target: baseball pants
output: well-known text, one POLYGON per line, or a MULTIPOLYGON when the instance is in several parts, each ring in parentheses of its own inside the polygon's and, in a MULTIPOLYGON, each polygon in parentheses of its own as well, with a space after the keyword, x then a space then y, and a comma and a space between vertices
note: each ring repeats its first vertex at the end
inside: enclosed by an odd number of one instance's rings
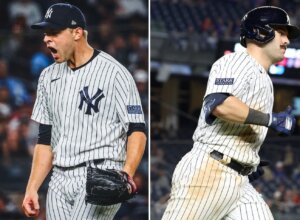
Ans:
POLYGON ((260 195, 249 182, 247 176, 240 175, 235 171, 211 157, 208 151, 193 148, 191 152, 187 153, 177 165, 172 178, 172 188, 170 198, 162 220, 205 220, 242 220, 273 220, 272 214, 268 206, 260 195))
POLYGON ((49 185, 46 202, 46 216, 47 220, 83 220, 81 219, 90 220, 96 219, 107 220, 112 220, 122 204, 118 204, 109 206, 98 206, 87 203, 85 203, 85 195, 86 173, 86 166, 77 168, 64 170, 56 167, 53 168, 53 173, 49 185))

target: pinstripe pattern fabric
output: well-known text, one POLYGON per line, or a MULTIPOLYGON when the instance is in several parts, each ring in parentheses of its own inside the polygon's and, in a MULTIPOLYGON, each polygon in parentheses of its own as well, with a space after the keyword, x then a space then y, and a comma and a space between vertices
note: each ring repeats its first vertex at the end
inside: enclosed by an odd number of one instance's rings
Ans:
POLYGON ((134 81, 131 75, 125 68, 109 55, 101 51, 101 53, 85 66, 74 71, 69 68, 66 63, 54 64, 44 70, 39 80, 37 96, 32 115, 32 119, 40 123, 52 125, 52 133, 51 144, 54 154, 54 159, 53 164, 64 167, 73 166, 86 161, 95 159, 104 158, 114 161, 125 161, 125 146, 127 138, 126 134, 130 122, 137 123, 144 123, 144 117, 141 106, 139 94, 134 81), (86 114, 87 108, 87 104, 83 103, 82 109, 79 109, 81 101, 80 93, 86 87, 88 87, 88 95, 91 97, 97 93, 98 89, 102 89, 104 97, 99 101, 98 106, 99 112, 91 111, 90 115, 86 114), (127 106, 139 107, 137 111, 129 111, 127 106))
POLYGON ((81 220, 83 219, 88 220, 105 219, 110 220, 114 217, 120 206, 120 204, 109 206, 98 206, 89 204, 84 202, 85 195, 86 171, 86 167, 83 167, 66 171, 62 171, 61 169, 54 167, 54 171, 49 186, 47 197, 46 211, 47 215, 47 220, 58 220, 56 219, 65 220, 81 220))
POLYGON ((268 206, 257 192, 248 181, 248 178, 240 175, 233 170, 210 157, 207 151, 201 149, 193 148, 191 152, 187 153, 177 165, 172 180, 172 189, 168 205, 164 214, 161 220, 196 220, 200 219, 215 220, 226 219, 239 220, 243 219, 252 220, 272 220, 273 218, 268 206), (249 212, 246 217, 246 211, 249 212))
POLYGON ((272 214, 268 206, 265 202, 260 194, 255 190, 251 184, 247 183, 248 184, 245 184, 241 192, 242 196, 234 208, 224 219, 227 220, 233 219, 235 220, 239 219, 248 220, 260 220, 273 219, 272 214))
MULTIPOLYGON (((214 93, 228 93, 236 97, 251 108, 266 113, 271 113, 273 108, 273 103, 274 99, 273 94, 273 87, 271 79, 264 69, 252 58, 245 52, 238 52, 223 56, 223 57, 216 61, 211 70, 207 86, 205 97, 209 94, 214 93), (228 83, 228 85, 216 85, 216 79, 233 79, 233 84, 228 83)), ((248 125, 226 122, 217 118, 212 125, 206 124, 204 118, 204 111, 202 109, 198 124, 193 136, 193 141, 207 144, 207 146, 225 154, 226 155, 239 161, 246 164, 257 165, 259 161, 258 151, 266 136, 268 130, 265 126, 252 125, 248 125)))
MULTIPOLYGON (((32 115, 32 119, 40 123, 52 125, 51 144, 54 157, 52 165, 62 167, 72 167, 79 164, 96 159, 103 159, 103 163, 97 165, 97 168, 122 169, 126 158, 126 151, 127 133, 130 123, 145 123, 139 94, 132 76, 122 65, 109 55, 104 52, 95 51, 93 58, 84 65, 76 69, 70 69, 66 63, 55 63, 44 70, 39 79, 37 96, 32 115)), ((104 207, 86 204, 84 200, 86 175, 85 168, 77 168, 70 171, 62 171, 55 168, 50 182, 47 198, 47 219, 112 219, 121 205, 104 207)))
MULTIPOLYGON (((210 125, 205 122, 205 110, 202 106, 201 114, 199 118, 198 125, 193 136, 194 144, 192 150, 184 156, 177 166, 173 174, 171 196, 162 220, 187 220, 211 220, 228 219, 239 220, 243 219, 256 220, 269 220, 273 219, 272 215, 267 205, 260 196, 250 184, 247 177, 241 176, 237 172, 218 161, 210 157, 209 153, 216 150, 230 158, 253 167, 258 165, 260 159, 258 154, 260 147, 266 136, 268 129, 263 126, 239 124, 225 121, 218 118, 210 125)), ((273 86, 270 78, 264 69, 251 57, 245 52, 237 52, 224 56, 216 61, 212 67, 208 81, 206 93, 204 98, 208 95, 214 93, 228 93, 236 97, 251 108, 267 113, 271 113, 273 106, 273 86)))

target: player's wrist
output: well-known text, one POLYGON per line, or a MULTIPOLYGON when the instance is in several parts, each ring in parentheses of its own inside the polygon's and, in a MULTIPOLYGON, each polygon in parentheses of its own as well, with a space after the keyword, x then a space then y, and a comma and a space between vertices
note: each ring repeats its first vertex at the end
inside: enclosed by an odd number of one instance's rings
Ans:
POLYGON ((244 123, 245 124, 251 124, 260 125, 268 127, 270 122, 271 115, 251 108, 249 108, 249 111, 246 119, 244 123))
POLYGON ((135 194, 137 191, 137 187, 133 179, 133 178, 128 175, 127 179, 131 189, 130 192, 131 194, 135 194))
POLYGON ((133 177, 135 172, 134 172, 132 168, 127 165, 126 164, 122 170, 122 171, 126 173, 131 177, 133 177))
POLYGON ((270 127, 273 121, 273 114, 271 113, 267 115, 269 115, 269 118, 268 127, 270 127))
POLYGON ((31 184, 26 187, 26 193, 25 191, 26 195, 28 193, 32 194, 33 193, 38 193, 39 188, 37 184, 31 184))

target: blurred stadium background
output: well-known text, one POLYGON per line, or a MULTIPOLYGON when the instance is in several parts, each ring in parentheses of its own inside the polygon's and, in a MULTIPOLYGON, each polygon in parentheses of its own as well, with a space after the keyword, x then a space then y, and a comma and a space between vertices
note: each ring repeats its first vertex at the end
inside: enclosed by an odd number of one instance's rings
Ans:
MULTIPOLYGON (((151 100, 151 216, 153 220, 160 219, 165 208, 169 195, 173 170, 183 155, 191 149, 193 132, 196 127, 202 104, 202 99, 205 92, 208 73, 213 62, 218 58, 226 53, 242 49, 239 44, 239 26, 242 16, 248 11, 256 6, 267 5, 279 6, 286 10, 290 16, 292 23, 300 26, 300 0, 283 1, 277 0, 270 1, 256 0, 166 0, 151 0, 151 100)), ((272 66, 270 70, 270 75, 274 84, 275 94, 274 112, 283 111, 287 105, 292 105, 297 119, 297 127, 294 135, 290 137, 279 137, 271 131, 261 149, 260 157, 270 161, 272 165, 265 169, 265 175, 253 184, 261 193, 270 206, 275 219, 300 220, 300 102, 300 40, 291 43, 285 57, 284 61, 272 66)))
MULTIPOLYGON (((37 82, 41 70, 53 62, 51 56, 42 41, 43 35, 30 30, 29 26, 33 23, 42 19, 47 8, 52 4, 60 2, 67 2, 77 5, 85 14, 87 19, 89 35, 89 40, 93 47, 108 52, 128 68, 135 80, 141 95, 146 119, 148 119, 148 0, 94 0, 62 1, 50 0, 46 1, 30 0, 0 0, 0 159, 0 219, 25 219, 21 211, 21 205, 30 170, 33 150, 36 140, 38 127, 34 122, 30 121, 30 117, 34 101, 37 82)), ((134 199, 122 206, 115 219, 148 219, 148 151, 146 151, 138 171, 134 177, 140 192, 134 199)), ((38 219, 45 219, 45 195, 49 177, 40 190, 40 201, 42 208, 41 213, 38 219)))

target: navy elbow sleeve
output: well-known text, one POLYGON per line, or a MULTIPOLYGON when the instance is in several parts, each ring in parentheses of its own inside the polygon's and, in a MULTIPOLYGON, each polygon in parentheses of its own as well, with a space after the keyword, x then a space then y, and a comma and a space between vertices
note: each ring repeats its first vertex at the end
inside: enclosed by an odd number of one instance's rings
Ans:
POLYGON ((146 127, 145 123, 130 123, 129 126, 129 128, 127 132, 127 136, 130 136, 133 132, 138 131, 145 133, 146 137, 147 136, 146 127))
POLYGON ((40 124, 39 127, 38 141, 36 142, 39 144, 50 145, 51 143, 51 134, 52 126, 50 125, 40 124))
POLYGON ((205 116, 205 122, 208 124, 212 124, 216 118, 214 115, 212 115, 213 110, 219 105, 223 103, 225 100, 227 98, 231 95, 227 93, 212 93, 205 97, 203 107, 204 112, 205 116))

